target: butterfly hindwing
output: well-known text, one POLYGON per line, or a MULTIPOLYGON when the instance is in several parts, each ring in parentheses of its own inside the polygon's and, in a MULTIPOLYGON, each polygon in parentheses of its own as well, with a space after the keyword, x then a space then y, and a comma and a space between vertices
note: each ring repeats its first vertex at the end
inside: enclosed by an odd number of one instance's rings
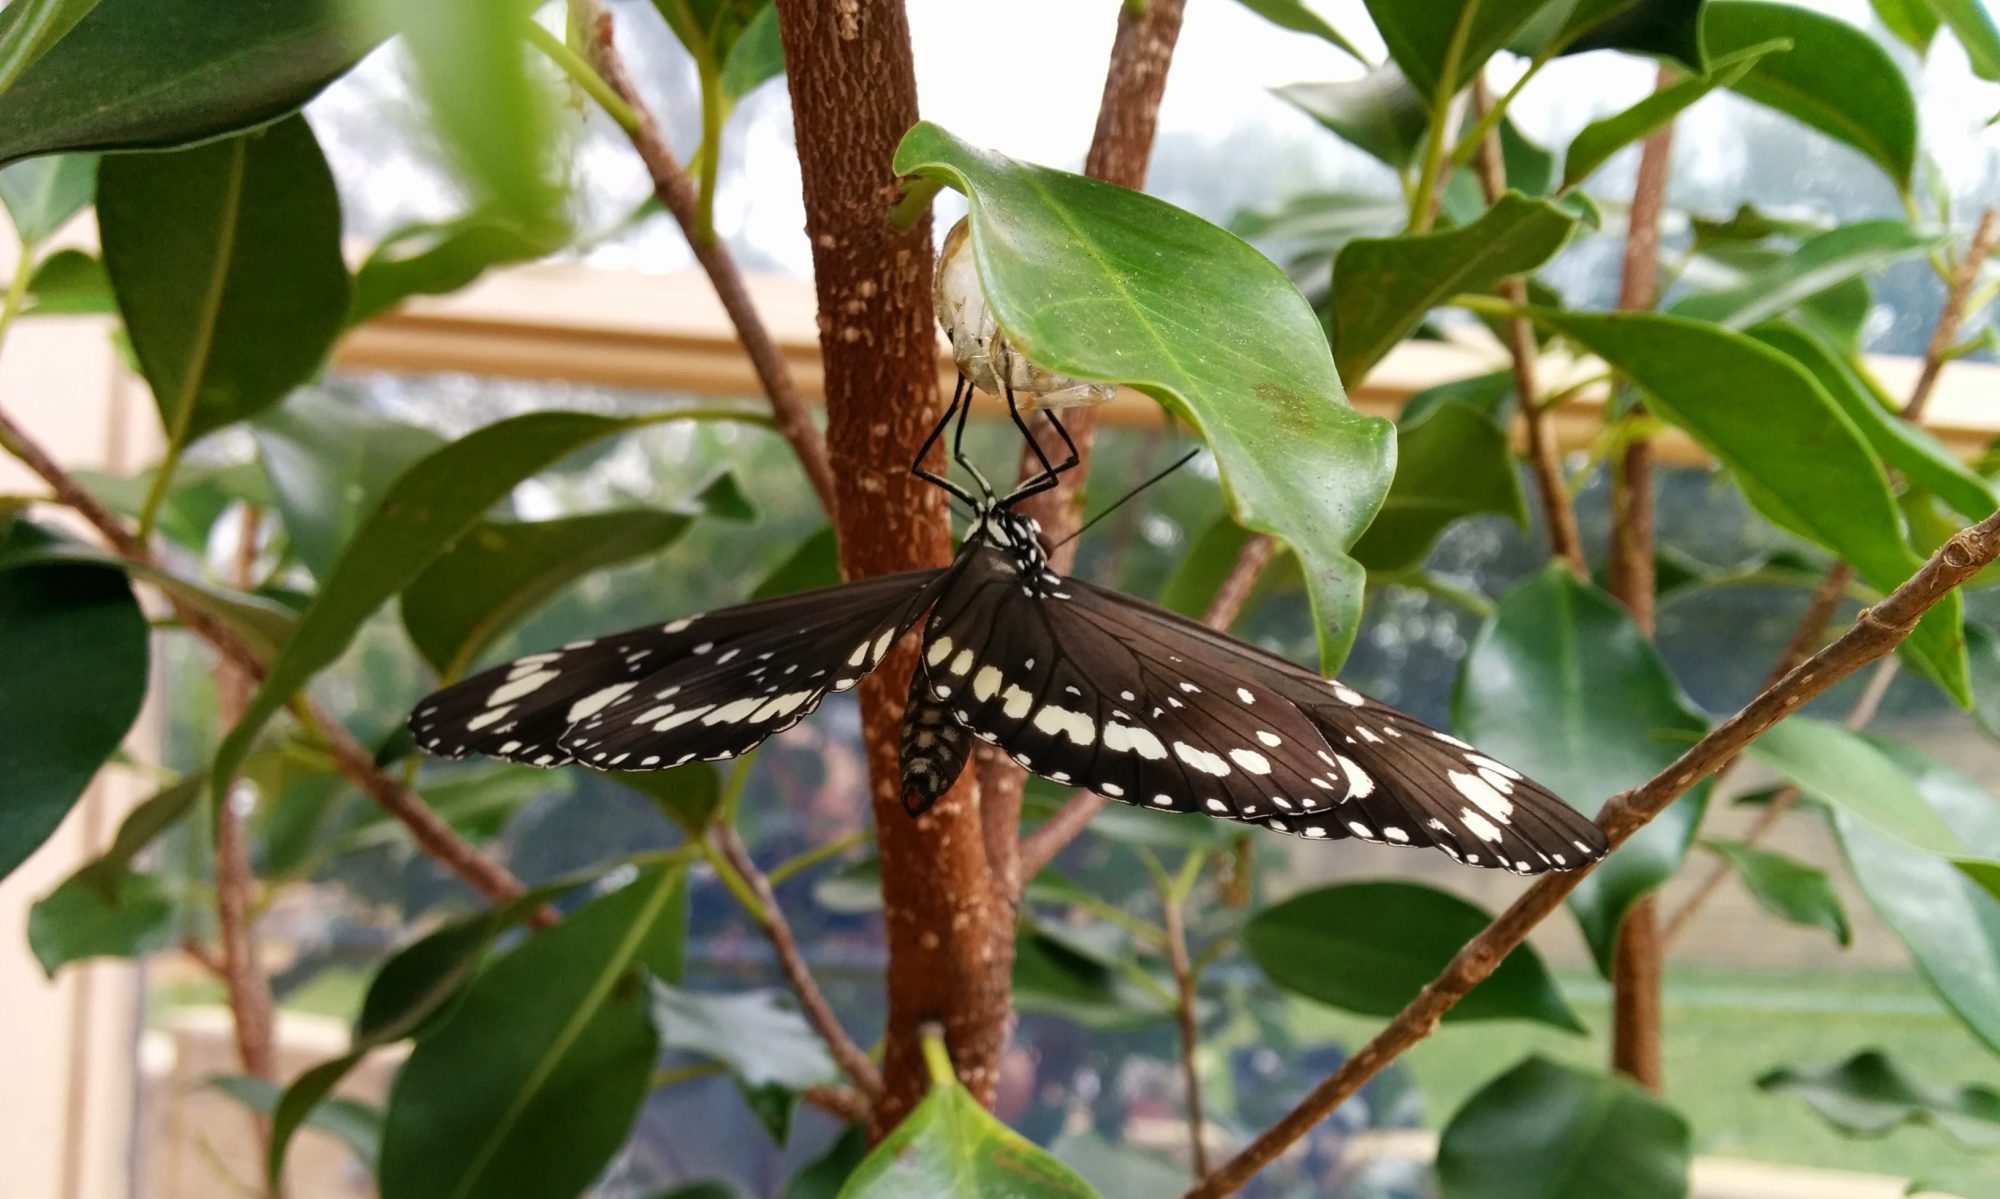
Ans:
POLYGON ((931 570, 884 576, 645 626, 518 659, 473 676, 422 701, 410 722, 420 747, 453 758, 476 752, 545 767, 576 761, 603 769, 660 769, 694 758, 728 757, 745 751, 811 713, 828 693, 849 689, 881 662, 889 647, 920 617, 947 571, 931 570))

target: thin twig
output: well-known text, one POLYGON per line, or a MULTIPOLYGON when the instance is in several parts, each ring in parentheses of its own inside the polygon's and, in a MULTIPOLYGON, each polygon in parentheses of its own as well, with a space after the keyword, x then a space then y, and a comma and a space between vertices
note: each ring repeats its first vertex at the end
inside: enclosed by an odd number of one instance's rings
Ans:
POLYGON ((773 946, 781 969, 799 1000, 807 1020, 824 1041, 835 1060, 869 1102, 882 1092, 882 1078, 870 1058, 848 1035, 812 975, 766 876, 760 871, 732 825, 722 823, 712 829, 710 835, 716 848, 755 894, 759 904, 751 913, 773 946))
MULTIPOLYGON (((1529 461, 1547 526, 1551 556, 1565 563, 1581 579, 1589 576, 1574 509, 1562 472, 1558 447, 1549 432, 1537 378, 1537 349, 1530 320, 1519 311, 1529 303, 1525 281, 1517 276, 1500 281, 1498 295, 1516 310, 1503 319, 1504 338, 1511 360, 1517 408, 1525 433, 1529 461)), ((1506 189, 1507 181, 1497 124, 1481 141, 1475 167, 1487 204, 1493 204, 1506 189)), ((1483 73, 1473 79, 1472 100, 1475 114, 1484 113, 1491 106, 1483 73)))
MULTIPOLYGON (((1109 802, 1106 797, 1087 790, 1078 790, 1056 812, 1021 839, 1019 855, 1021 879, 1032 879, 1087 827, 1091 819, 1109 802)), ((1276 540, 1266 534, 1256 533, 1246 542, 1234 566, 1211 602, 1202 620, 1211 627, 1224 630, 1233 624, 1256 581, 1276 553, 1276 540)))
MULTIPOLYGON (((504 868, 480 853, 402 783, 375 765, 373 755, 317 704, 307 699, 304 710, 324 738, 337 769, 374 798, 385 810, 409 827, 418 846, 486 896, 497 901, 520 895, 523 886, 504 868)), ((63 503, 77 511, 121 558, 157 568, 160 564, 148 548, 5 412, 0 410, 0 443, 50 486, 63 503)), ((253 678, 262 680, 268 665, 239 635, 208 613, 184 603, 170 593, 162 595, 181 624, 209 643, 217 653, 253 678)), ((545 908, 530 918, 539 925, 550 921, 553 914, 545 908)))
MULTIPOLYGON (((1951 537, 1912 577, 1879 604, 1860 613, 1845 633, 1718 726, 1652 779, 1608 801, 1597 819, 1614 850, 1687 790, 1742 752, 1757 736, 1864 665, 1894 650, 1929 608, 2000 556, 2000 513, 1951 537)), ((1186 1194, 1186 1199, 1215 1199, 1235 1191, 1401 1054, 1434 1031, 1441 1016, 1494 971, 1543 919, 1560 909, 1565 897, 1590 875, 1587 870, 1544 876, 1457 954, 1449 965, 1367 1044, 1274 1125, 1186 1194)))
MULTIPOLYGON (((1155 0, 1141 7, 1121 5, 1091 144, 1083 168, 1089 177, 1133 189, 1144 187, 1159 111, 1183 18, 1185 0, 1155 0)), ((1009 758, 982 745, 974 758, 980 785, 982 831, 996 886, 1011 900, 1018 900, 1025 875, 1017 853, 1025 772, 1009 758)), ((1077 466, 1063 475, 1056 486, 1026 501, 1023 511, 1040 522, 1050 542, 1057 547, 1050 560, 1054 569, 1065 573, 1073 566, 1077 543, 1071 540, 1081 523, 1083 486, 1089 472, 1097 423, 1095 410, 1087 407, 1074 410, 1064 420, 1079 457, 1077 466)), ((1043 454, 1058 455, 1067 452, 1044 421, 1031 424, 1043 454)), ((1025 478, 1040 469, 1033 447, 1022 447, 1019 476, 1025 478)))
MULTIPOLYGON (((834 480, 825 441, 793 379, 788 364, 757 309, 734 258, 719 239, 700 237, 701 209, 699 192, 669 145, 654 114, 635 87, 615 43, 613 21, 596 0, 570 0, 577 27, 591 33, 585 39, 590 63, 636 118, 628 136, 651 177, 656 194, 682 228, 694 256, 708 276, 772 405, 779 433, 789 442, 829 518, 836 508, 834 480)), ((704 171, 712 176, 719 164, 704 163, 704 171)))
POLYGON ((1202 1096, 1198 1066, 1199 1030, 1196 1016, 1197 998, 1197 979, 1189 958, 1186 939, 1184 899, 1170 888, 1162 888, 1161 897, 1169 967, 1176 984, 1176 1017, 1180 1035, 1180 1055, 1185 1091, 1185 1109, 1194 1175, 1198 1179, 1207 1174, 1210 1167, 1206 1145, 1202 1096))
POLYGON ((1946 297, 1925 354, 1921 372, 1902 414, 1908 421, 1919 422, 1924 415, 1944 366, 1950 361, 1969 295, 1977 281, 1980 269, 2000 241, 2000 213, 1990 206, 1982 214, 1964 256, 1958 262, 1949 283, 1946 297))

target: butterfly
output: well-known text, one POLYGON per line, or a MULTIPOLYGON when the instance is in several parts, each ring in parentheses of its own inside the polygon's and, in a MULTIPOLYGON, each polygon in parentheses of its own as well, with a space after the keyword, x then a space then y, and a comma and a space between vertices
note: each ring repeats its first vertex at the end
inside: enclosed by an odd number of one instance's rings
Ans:
MULTIPOLYGON (((1232 820, 1304 838, 1437 848, 1460 863, 1527 874, 1577 869, 1604 856, 1608 844, 1595 823, 1516 769, 1363 693, 1153 604, 1053 571, 1036 522, 1016 509, 1078 463, 1076 448, 1053 411, 1042 410, 1070 453, 1053 464, 1030 435, 1041 471, 1000 497, 962 451, 972 388, 962 377, 947 411, 919 451, 911 471, 971 507, 971 526, 949 566, 881 576, 655 624, 535 653, 470 677, 421 701, 409 721, 418 746, 447 758, 481 754, 547 768, 574 763, 599 770, 651 770, 738 756, 810 715, 827 696, 854 688, 921 621, 921 649, 900 734, 903 804, 914 817, 928 810, 962 772, 976 739, 993 744, 1031 773, 1145 808, 1232 820), (953 457, 978 484, 976 495, 922 465, 955 419, 953 457)), ((1009 411, 1024 436, 1030 429, 1010 394, 1009 411)))

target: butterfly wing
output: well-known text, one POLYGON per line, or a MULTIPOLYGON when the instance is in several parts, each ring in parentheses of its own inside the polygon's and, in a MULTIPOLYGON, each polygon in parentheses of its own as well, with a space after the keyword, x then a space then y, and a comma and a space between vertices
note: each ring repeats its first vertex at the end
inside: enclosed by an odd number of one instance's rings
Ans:
POLYGON ((1531 873, 1576 867, 1603 854, 1604 841, 1592 822, 1517 772, 1360 693, 1153 605, 1072 579, 1026 580, 1008 555, 986 549, 973 554, 931 612, 922 661, 931 689, 962 723, 1037 774, 1138 805, 1240 820, 1313 839, 1356 837, 1387 844, 1436 846, 1469 864, 1531 873))
POLYGON ((544 767, 576 761, 600 769, 657 769, 691 760, 737 756, 809 715, 828 694, 849 689, 874 668, 931 603, 949 569, 882 576, 651 625, 526 656, 443 689, 419 703, 409 723, 421 748, 449 757, 484 754, 544 767))

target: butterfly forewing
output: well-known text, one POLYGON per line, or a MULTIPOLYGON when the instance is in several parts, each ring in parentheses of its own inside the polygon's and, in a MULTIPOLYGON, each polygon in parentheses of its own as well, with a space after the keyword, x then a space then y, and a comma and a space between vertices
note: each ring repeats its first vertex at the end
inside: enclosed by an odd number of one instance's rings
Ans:
POLYGON ((738 755, 811 713, 828 693, 848 689, 879 664, 890 646, 924 613, 946 571, 930 570, 880 577, 642 627, 518 659, 444 689, 420 704, 410 723, 420 747, 454 758, 475 752, 547 767, 574 761, 605 769, 661 769, 687 760, 738 755))

